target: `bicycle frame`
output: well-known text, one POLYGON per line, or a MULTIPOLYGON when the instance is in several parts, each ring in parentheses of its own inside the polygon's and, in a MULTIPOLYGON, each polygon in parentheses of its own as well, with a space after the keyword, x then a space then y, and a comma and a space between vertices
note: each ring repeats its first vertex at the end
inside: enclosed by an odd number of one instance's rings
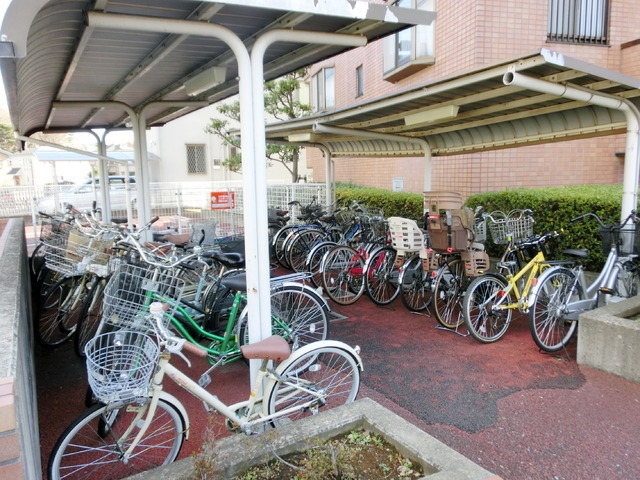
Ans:
POLYGON ((505 289, 491 297, 491 301, 495 299, 496 295, 500 297, 492 307, 494 309, 519 309, 525 313, 528 308, 528 299, 533 285, 537 282, 537 278, 543 267, 549 266, 549 262, 545 258, 543 252, 539 251, 528 263, 515 274, 509 274, 504 277, 508 284, 505 289), (517 302, 505 305, 501 303, 512 292, 517 302), (525 284, 521 291, 518 287, 518 282, 528 274, 525 284))
MULTIPOLYGON (((233 430, 239 430, 247 434, 257 432, 256 428, 267 423, 276 418, 289 415, 293 412, 312 408, 316 401, 322 398, 324 393, 304 388, 297 384, 288 381, 278 374, 299 357, 317 348, 317 343, 302 347, 286 360, 279 364, 275 370, 268 367, 269 361, 263 359, 248 399, 229 406, 221 401, 217 396, 210 393, 176 367, 170 363, 171 353, 165 350, 161 353, 157 369, 152 382, 152 390, 149 402, 144 404, 118 443, 123 443, 135 428, 141 427, 136 436, 123 456, 125 462, 129 458, 148 428, 156 410, 158 401, 164 393, 162 388, 162 384, 165 374, 177 384, 223 416, 231 422, 233 430), (277 382, 281 382, 292 389, 292 396, 301 391, 312 396, 312 399, 301 405, 282 410, 269 416, 262 392, 270 392, 277 382), (146 410, 146 418, 140 427, 139 422, 146 410), (262 388, 266 380, 266 387, 262 388)), ((362 369, 362 363, 357 351, 348 346, 342 346, 348 348, 349 353, 354 357, 359 368, 362 369)), ((183 412, 187 432, 189 427, 189 421, 186 411, 183 412)), ((327 345, 336 345, 341 342, 323 341, 327 345)), ((176 404, 182 405, 176 398, 176 404)))

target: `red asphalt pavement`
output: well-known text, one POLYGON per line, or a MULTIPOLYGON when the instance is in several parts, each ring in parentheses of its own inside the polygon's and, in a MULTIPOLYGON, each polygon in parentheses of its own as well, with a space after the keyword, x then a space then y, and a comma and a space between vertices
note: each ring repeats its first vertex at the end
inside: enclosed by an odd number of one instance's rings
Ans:
MULTIPOLYGON (((341 306, 331 303, 332 310, 349 318, 332 322, 330 338, 361 346, 364 367, 360 396, 369 397, 398 414, 483 467, 507 480, 544 479, 563 480, 604 479, 640 479, 640 384, 575 364, 575 339, 569 349, 570 359, 540 353, 532 340, 524 317, 516 317, 505 336, 495 344, 483 345, 468 337, 435 328, 436 318, 409 313, 399 300, 387 307, 377 307, 366 297, 351 306, 341 306)), ((52 350, 36 349, 37 382, 42 458, 45 465, 56 438, 72 420, 83 411, 86 382, 83 361, 74 356, 71 344, 52 350)), ((188 409, 192 427, 191 436, 180 455, 182 459, 200 447, 205 431, 217 438, 227 434, 220 415, 207 415, 202 404, 167 380, 164 386, 180 399, 188 409)), ((246 399, 249 390, 248 367, 241 361, 214 370, 210 390, 227 403, 246 399)), ((208 367, 202 359, 192 359, 194 379, 208 367)), ((175 357, 174 363, 182 369, 183 361, 175 357)))

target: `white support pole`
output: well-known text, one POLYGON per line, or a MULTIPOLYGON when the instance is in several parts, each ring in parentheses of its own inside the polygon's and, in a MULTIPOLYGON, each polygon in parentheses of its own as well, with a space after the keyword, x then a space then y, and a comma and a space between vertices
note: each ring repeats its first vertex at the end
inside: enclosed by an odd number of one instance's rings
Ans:
MULTIPOLYGON (((234 54, 238 62, 239 94, 241 125, 241 147, 243 158, 243 172, 245 207, 245 253, 247 277, 248 314, 251 322, 258 322, 262 324, 260 331, 271 332, 268 255, 262 264, 257 260, 260 248, 268 253, 268 245, 259 246, 261 239, 257 234, 257 212, 263 205, 258 204, 258 197, 255 193, 256 179, 247 173, 247 168, 251 171, 256 162, 254 139, 261 136, 264 143, 264 125, 261 130, 262 134, 253 131, 253 90, 252 85, 253 81, 251 60, 248 51, 240 38, 228 28, 206 22, 91 12, 87 12, 87 22, 90 26, 122 30, 155 32, 213 37, 224 41, 234 54), (267 315, 262 314, 266 309, 267 315)), ((252 361, 251 368, 252 383, 257 375, 258 364, 252 361)), ((262 153, 259 158, 264 158, 264 147, 262 153)), ((262 72, 259 79, 262 86, 262 72)), ((265 224, 265 236, 268 231, 265 224)))
POLYGON ((251 193, 251 200, 257 207, 255 212, 251 212, 252 229, 258 238, 256 256, 261 260, 258 265, 259 275, 259 283, 254 286, 258 291, 266 292, 266 302, 260 303, 258 314, 252 317, 252 310, 249 310, 249 342, 257 341, 270 334, 271 327, 265 322, 260 322, 259 318, 270 319, 269 274, 269 258, 266 169, 265 153, 266 149, 264 97, 264 55, 268 47, 277 42, 284 41, 289 42, 340 45, 356 47, 366 45, 366 37, 342 34, 287 30, 272 30, 259 37, 253 47, 251 54, 251 65, 253 80, 253 133, 255 137, 254 152, 255 164, 251 166, 250 173, 245 170, 245 164, 243 160, 243 177, 252 183, 254 189, 251 193))

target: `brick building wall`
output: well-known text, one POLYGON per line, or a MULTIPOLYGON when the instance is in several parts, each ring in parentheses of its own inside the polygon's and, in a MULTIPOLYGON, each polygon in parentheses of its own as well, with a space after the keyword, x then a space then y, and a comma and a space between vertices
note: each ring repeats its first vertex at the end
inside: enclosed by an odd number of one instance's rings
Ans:
MULTIPOLYGON (((547 43, 547 13, 549 0, 532 0, 528 2, 506 2, 499 0, 436 0, 435 64, 395 83, 383 81, 383 52, 380 40, 320 63, 308 69, 310 76, 326 65, 335 67, 336 83, 336 107, 340 108, 373 99, 451 75, 470 71, 485 65, 526 55, 544 48, 630 75, 640 76, 640 44, 635 43, 639 36, 637 28, 640 23, 640 2, 633 0, 610 1, 609 46, 547 43), (362 65, 364 74, 364 96, 356 97, 356 67, 362 65)), ((615 154, 625 150, 625 135, 612 136, 472 154, 433 158, 432 190, 456 190, 464 195, 512 187, 534 187, 582 184, 621 183, 623 173, 623 159, 615 154)), ((404 191, 419 192, 423 190, 423 158, 335 158, 336 180, 363 185, 391 189, 393 178, 404 178, 404 191)), ((308 148, 307 163, 312 168, 314 181, 324 181, 324 160, 318 150, 308 148)))

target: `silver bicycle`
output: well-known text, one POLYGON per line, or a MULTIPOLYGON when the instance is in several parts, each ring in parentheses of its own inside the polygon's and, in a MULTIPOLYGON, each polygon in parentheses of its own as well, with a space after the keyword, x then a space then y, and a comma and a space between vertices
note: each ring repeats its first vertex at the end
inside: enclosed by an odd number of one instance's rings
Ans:
MULTIPOLYGON (((589 285, 586 279, 584 267, 579 263, 575 266, 568 262, 550 262, 555 266, 545 270, 539 277, 530 297, 529 326, 535 343, 544 351, 555 352, 564 349, 576 331, 579 314, 598 307, 601 302, 605 304, 616 302, 637 295, 640 282, 637 260, 640 249, 640 224, 634 210, 622 224, 605 225, 595 213, 588 213, 572 219, 573 222, 589 217, 596 219, 600 225, 603 249, 607 257, 605 264, 595 280, 589 285)), ((587 249, 572 249, 564 251, 565 255, 578 259, 587 258, 587 249)))

